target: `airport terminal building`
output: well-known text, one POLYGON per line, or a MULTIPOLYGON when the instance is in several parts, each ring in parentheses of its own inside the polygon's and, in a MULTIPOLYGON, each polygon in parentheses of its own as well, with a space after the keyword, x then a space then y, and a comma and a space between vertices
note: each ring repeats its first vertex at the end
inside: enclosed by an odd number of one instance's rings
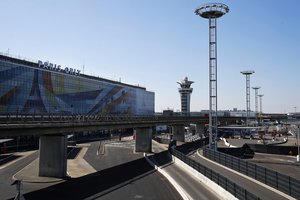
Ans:
POLYGON ((76 69, 65 67, 48 62, 39 61, 33 62, 12 57, 5 55, 0 55, 0 114, 60 114, 67 115, 76 114, 87 115, 102 114, 147 115, 154 115, 154 92, 147 91, 146 88, 132 85, 110 80, 82 74, 76 69))

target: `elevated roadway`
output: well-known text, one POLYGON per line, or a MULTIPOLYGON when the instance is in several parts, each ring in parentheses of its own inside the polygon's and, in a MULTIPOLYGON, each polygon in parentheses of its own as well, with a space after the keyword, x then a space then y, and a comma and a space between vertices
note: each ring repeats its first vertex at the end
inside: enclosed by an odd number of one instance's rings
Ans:
MULTIPOLYGON (((152 152, 152 127, 158 125, 167 125, 172 126, 173 138, 179 141, 184 141, 184 126, 194 123, 199 127, 199 130, 204 131, 204 125, 208 123, 208 117, 180 116, 125 116, 121 115, 113 116, 101 116, 97 115, 89 116, 59 116, 27 115, 25 116, 19 115, 11 116, 0 116, 0 137, 27 135, 36 135, 40 136, 39 155, 39 176, 60 177, 66 177, 67 166, 66 153, 67 139, 66 134, 70 133, 74 134, 85 131, 91 131, 107 129, 134 128, 136 137, 135 150, 138 152, 152 152)), ((241 118, 223 117, 225 118, 219 118, 220 123, 234 123, 241 118)))
MULTIPOLYGON (((119 116, 4 116, 0 117, 0 137, 27 135, 34 135, 57 134, 71 132, 76 132, 92 130, 114 129, 125 128, 129 128, 152 127, 158 125, 187 125, 192 123, 199 124, 208 124, 208 117, 182 116, 119 116)), ((243 119, 239 117, 219 117, 218 119, 222 125, 226 123, 230 124, 243 119)))

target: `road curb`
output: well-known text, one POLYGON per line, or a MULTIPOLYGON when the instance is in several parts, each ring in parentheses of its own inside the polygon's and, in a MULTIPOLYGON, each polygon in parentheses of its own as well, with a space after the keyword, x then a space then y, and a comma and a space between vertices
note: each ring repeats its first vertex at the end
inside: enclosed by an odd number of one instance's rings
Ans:
POLYGON ((183 199, 186 200, 191 200, 194 199, 190 197, 187 193, 173 178, 166 172, 162 169, 160 168, 151 161, 148 157, 146 153, 144 153, 144 156, 148 163, 152 166, 168 180, 178 192, 183 199))
POLYGON ((289 195, 278 190, 276 190, 276 189, 261 182, 250 177, 239 172, 229 168, 225 166, 211 160, 207 158, 200 154, 200 153, 197 149, 197 155, 202 158, 210 162, 214 163, 214 164, 224 168, 225 169, 231 171, 231 172, 243 177, 251 181, 252 181, 257 184, 261 185, 261 186, 266 188, 284 197, 288 199, 295 200, 297 200, 294 197, 290 196, 289 195))
POLYGON ((176 163, 185 170, 192 176, 193 176, 204 184, 209 188, 213 190, 217 195, 223 199, 228 200, 238 200, 237 198, 233 196, 233 195, 223 188, 216 183, 211 180, 193 168, 182 161, 176 157, 172 155, 173 160, 175 160, 175 164, 176 163))

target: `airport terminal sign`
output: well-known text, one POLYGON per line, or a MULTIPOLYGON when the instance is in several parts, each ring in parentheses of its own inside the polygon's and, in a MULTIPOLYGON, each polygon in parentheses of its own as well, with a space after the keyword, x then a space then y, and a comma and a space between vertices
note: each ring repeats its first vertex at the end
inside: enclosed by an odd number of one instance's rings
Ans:
POLYGON ((79 76, 81 71, 77 69, 67 67, 63 68, 62 69, 61 65, 54 64, 52 63, 47 62, 49 61, 43 62, 39 60, 38 63, 38 67, 41 68, 48 69, 48 70, 64 72, 64 73, 71 74, 79 76))

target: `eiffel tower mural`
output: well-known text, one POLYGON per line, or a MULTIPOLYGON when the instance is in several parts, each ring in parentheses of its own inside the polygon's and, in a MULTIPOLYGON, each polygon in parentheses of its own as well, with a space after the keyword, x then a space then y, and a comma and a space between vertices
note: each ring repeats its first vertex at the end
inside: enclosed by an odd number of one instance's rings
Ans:
POLYGON ((29 96, 26 101, 22 110, 22 112, 27 113, 36 113, 34 112, 41 113, 47 113, 45 106, 41 97, 41 94, 38 82, 38 70, 35 69, 34 72, 34 76, 32 84, 32 88, 31 88, 29 96))

